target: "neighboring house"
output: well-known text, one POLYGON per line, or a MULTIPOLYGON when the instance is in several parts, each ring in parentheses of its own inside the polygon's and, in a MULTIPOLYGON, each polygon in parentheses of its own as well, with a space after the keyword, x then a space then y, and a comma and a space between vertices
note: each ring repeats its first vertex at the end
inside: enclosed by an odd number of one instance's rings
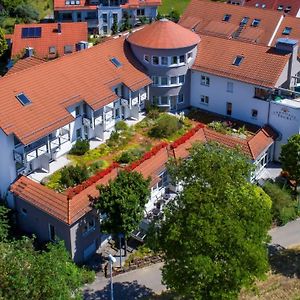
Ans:
POLYGON ((51 59, 78 51, 87 48, 87 23, 84 22, 80 23, 52 23, 30 24, 15 24, 14 32, 11 37, 12 45, 12 50, 11 54, 12 58, 18 57, 22 58, 23 57, 35 56, 42 59, 51 59))
MULTIPOLYGON (((194 6, 201 1, 192 0, 191 5, 197 13, 191 20, 185 13, 185 28, 164 18, 126 36, 112 38, 92 48, 33 66, 0 79, 0 145, 1 149, 0 164, 0 187, 1 197, 6 199, 10 206, 17 209, 20 226, 29 232, 35 232, 42 240, 53 239, 55 234, 64 240, 74 259, 80 263, 91 254, 104 242, 105 236, 101 236, 89 217, 99 218, 90 209, 90 201, 97 195, 96 184, 116 175, 117 170, 113 169, 110 177, 93 180, 76 188, 74 193, 59 194, 31 180, 39 169, 47 173, 56 160, 68 152, 77 139, 106 140, 118 121, 133 118, 138 119, 146 101, 152 102, 165 111, 178 112, 190 107, 199 108, 231 119, 254 124, 257 129, 252 136, 242 139, 219 134, 203 126, 189 139, 162 148, 154 155, 134 168, 146 177, 151 176, 151 197, 145 209, 149 211, 155 206, 157 200, 169 189, 179 189, 170 185, 165 169, 165 164, 169 157, 188 157, 187 150, 193 142, 217 141, 230 147, 239 147, 257 167, 252 179, 258 176, 269 161, 278 159, 281 145, 293 134, 300 133, 300 101, 297 90, 300 67, 298 59, 298 40, 282 38, 271 32, 263 35, 266 42, 258 45, 238 38, 231 39, 216 35, 192 32, 187 23, 194 24, 200 10, 194 6), (273 47, 266 46, 271 39, 273 47)), ((237 8, 243 8, 243 15, 251 15, 255 9, 224 4, 216 4, 214 13, 217 17, 224 14, 224 8, 233 15, 237 8)), ((281 19, 280 12, 265 11, 266 15, 275 14, 281 19)), ((212 8, 208 4, 207 15, 211 14, 212 8)))
POLYGON ((133 26, 140 24, 140 18, 144 18, 154 20, 157 15, 157 9, 160 4, 161 6, 161 0, 98 0, 54 0, 54 11, 55 19, 61 22, 80 22, 84 21, 88 23, 88 29, 89 33, 105 35, 110 35, 113 22, 117 22, 119 29, 125 18, 128 18, 129 24, 133 26))
POLYGON ((42 63, 46 62, 46 60, 38 58, 34 56, 30 56, 32 57, 27 57, 23 59, 19 59, 8 71, 5 75, 5 76, 16 73, 23 70, 33 67, 42 63))

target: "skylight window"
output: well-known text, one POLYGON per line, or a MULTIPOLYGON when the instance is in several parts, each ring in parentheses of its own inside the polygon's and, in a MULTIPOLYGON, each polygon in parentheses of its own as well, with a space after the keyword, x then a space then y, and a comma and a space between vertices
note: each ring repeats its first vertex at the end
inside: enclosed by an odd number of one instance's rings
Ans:
POLYGON ((277 9, 277 10, 282 11, 283 9, 283 5, 279 5, 277 9))
POLYGON ((292 28, 290 27, 285 27, 285 28, 282 33, 284 35, 290 35, 290 34, 292 30, 292 28))
POLYGON ((111 60, 112 63, 118 68, 122 66, 121 62, 116 58, 114 56, 111 60))
POLYGON ((39 38, 41 37, 41 33, 42 29, 41 27, 24 27, 26 28, 22 28, 22 32, 21 37, 24 38, 39 38))
POLYGON ((16 96, 16 97, 20 103, 24 106, 26 106, 32 103, 30 99, 23 93, 21 93, 16 96))
POLYGON ((266 8, 266 4, 262 4, 262 7, 263 9, 266 8))
POLYGON ((223 22, 224 21, 228 22, 230 20, 231 16, 230 14, 225 14, 223 18, 223 22))
POLYGON ((240 24, 242 25, 246 25, 248 23, 249 19, 249 17, 244 17, 241 22, 240 24))
POLYGON ((260 24, 260 19, 254 19, 251 25, 251 26, 256 27, 260 24))
POLYGON ((255 6, 256 7, 258 8, 259 7, 259 3, 256 3, 255 6))
POLYGON ((237 55, 232 64, 236 66, 240 66, 240 65, 244 58, 243 56, 237 55))

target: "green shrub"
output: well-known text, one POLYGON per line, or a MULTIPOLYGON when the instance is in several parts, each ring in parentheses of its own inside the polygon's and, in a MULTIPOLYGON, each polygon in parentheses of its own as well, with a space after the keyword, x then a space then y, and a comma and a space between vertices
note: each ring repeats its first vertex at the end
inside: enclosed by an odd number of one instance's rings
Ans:
POLYGON ((106 143, 110 148, 117 147, 119 142, 120 136, 120 134, 116 131, 112 131, 112 132, 109 139, 108 139, 106 143))
POLYGON ((128 130, 128 126, 125 121, 122 120, 122 121, 117 122, 115 125, 115 129, 117 132, 120 131, 124 131, 128 130))
POLYGON ((132 150, 125 151, 121 154, 117 160, 118 163, 122 163, 126 164, 139 159, 140 158, 142 157, 143 151, 139 149, 130 149, 132 150))
POLYGON ((267 182, 264 186, 263 188, 265 191, 270 197, 272 201, 272 212, 273 220, 279 225, 283 225, 292 220, 296 218, 296 201, 292 199, 291 194, 285 189, 281 189, 277 184, 269 182, 267 182))
POLYGON ((89 176, 89 172, 86 166, 84 165, 77 165, 75 166, 69 166, 65 167, 61 170, 61 174, 60 183, 62 186, 66 188, 78 185, 79 184, 86 180, 89 176))
POLYGON ((95 174, 98 170, 102 169, 104 165, 104 162, 102 161, 99 161, 95 162, 93 164, 89 165, 88 169, 91 174, 95 174))
POLYGON ((174 116, 167 114, 161 114, 157 120, 157 121, 153 128, 149 131, 149 135, 156 138, 167 138, 169 137, 176 132, 182 127, 182 123, 174 116))
POLYGON ((89 152, 90 147, 89 142, 88 140, 77 140, 73 147, 72 148, 69 153, 73 155, 80 155, 78 156, 84 155, 88 150, 89 152))

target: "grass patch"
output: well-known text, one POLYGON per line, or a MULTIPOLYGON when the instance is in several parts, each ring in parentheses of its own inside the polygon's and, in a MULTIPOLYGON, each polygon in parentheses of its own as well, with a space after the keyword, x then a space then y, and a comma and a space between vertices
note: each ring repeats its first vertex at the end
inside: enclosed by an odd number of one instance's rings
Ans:
POLYGON ((177 12, 181 15, 183 13, 190 1, 191 0, 163 0, 161 5, 158 10, 160 14, 164 14, 162 15, 169 14, 172 10, 179 11, 177 12))

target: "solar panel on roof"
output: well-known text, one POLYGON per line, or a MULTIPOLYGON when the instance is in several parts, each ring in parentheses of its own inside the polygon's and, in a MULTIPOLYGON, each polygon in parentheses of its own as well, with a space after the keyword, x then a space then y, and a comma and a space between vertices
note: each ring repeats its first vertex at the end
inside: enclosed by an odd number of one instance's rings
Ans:
POLYGON ((122 65, 118 59, 114 57, 114 58, 111 59, 111 62, 118 68, 122 66, 122 65))
POLYGON ((21 37, 24 38, 39 38, 41 37, 41 33, 42 29, 41 27, 24 27, 26 28, 22 28, 22 33, 21 37))
POLYGON ((31 100, 23 93, 21 93, 16 96, 16 97, 23 106, 29 105, 31 102, 31 100))

